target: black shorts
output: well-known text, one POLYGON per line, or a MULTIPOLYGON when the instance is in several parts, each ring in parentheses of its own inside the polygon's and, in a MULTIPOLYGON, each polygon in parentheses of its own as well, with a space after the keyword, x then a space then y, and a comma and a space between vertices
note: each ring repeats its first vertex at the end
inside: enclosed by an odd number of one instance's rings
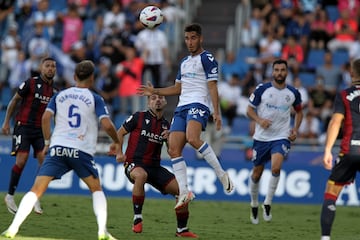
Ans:
POLYGON ((30 152, 30 146, 32 146, 34 151, 34 156, 35 158, 37 153, 43 150, 44 146, 44 140, 41 128, 36 128, 32 126, 28 126, 19 124, 17 123, 14 127, 13 137, 12 144, 12 148, 11 155, 14 156, 16 155, 18 151, 25 152, 30 152))
POLYGON ((344 185, 349 184, 355 180, 356 175, 357 171, 360 171, 360 156, 358 155, 346 155, 340 154, 337 158, 334 166, 329 177, 329 180, 333 181, 337 184, 344 185))
POLYGON ((158 190, 163 194, 167 194, 165 192, 165 187, 175 178, 174 174, 169 171, 165 168, 161 166, 152 166, 140 165, 138 164, 125 162, 124 164, 124 168, 125 174, 129 180, 130 182, 134 183, 133 179, 131 179, 130 174, 130 173, 133 169, 137 167, 141 167, 145 170, 148 175, 147 182, 148 183, 158 190))

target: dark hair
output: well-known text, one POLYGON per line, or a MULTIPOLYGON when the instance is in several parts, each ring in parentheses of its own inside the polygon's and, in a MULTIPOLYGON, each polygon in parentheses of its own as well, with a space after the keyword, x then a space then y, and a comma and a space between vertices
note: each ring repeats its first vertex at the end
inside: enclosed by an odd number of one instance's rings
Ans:
POLYGON ((79 81, 82 81, 87 79, 94 73, 95 69, 94 63, 92 61, 88 60, 84 60, 82 61, 76 65, 75 72, 75 74, 79 81))
POLYGON ((360 77, 360 59, 357 59, 353 61, 352 64, 352 70, 355 76, 355 77, 359 78, 357 77, 360 77))
POLYGON ((193 24, 190 24, 186 26, 185 25, 184 32, 195 32, 199 35, 202 35, 202 30, 201 25, 196 23, 191 23, 193 24))
POLYGON ((285 64, 286 68, 288 68, 288 65, 286 60, 280 59, 278 59, 274 61, 272 67, 273 69, 275 65, 280 64, 285 64))
POLYGON ((54 58, 50 57, 46 57, 41 60, 41 64, 42 64, 46 61, 52 61, 56 62, 56 60, 54 58))

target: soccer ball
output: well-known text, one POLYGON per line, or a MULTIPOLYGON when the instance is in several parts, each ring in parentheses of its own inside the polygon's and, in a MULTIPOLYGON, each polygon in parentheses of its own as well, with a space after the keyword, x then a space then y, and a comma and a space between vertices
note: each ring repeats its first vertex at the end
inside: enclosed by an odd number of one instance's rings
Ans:
POLYGON ((158 7, 154 6, 147 6, 140 12, 139 19, 143 25, 147 28, 151 29, 156 27, 160 25, 163 21, 163 16, 162 12, 158 7))

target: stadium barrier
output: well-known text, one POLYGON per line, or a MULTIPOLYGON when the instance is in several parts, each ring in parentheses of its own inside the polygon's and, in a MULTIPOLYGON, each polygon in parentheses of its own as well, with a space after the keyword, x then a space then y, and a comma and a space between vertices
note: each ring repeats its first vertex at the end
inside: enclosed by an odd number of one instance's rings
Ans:
MULTIPOLYGON (((229 194, 224 193, 223 189, 214 172, 204 160, 199 160, 193 150, 185 147, 184 156, 188 165, 188 178, 189 186, 196 195, 197 200, 217 200, 249 202, 249 177, 251 173, 252 163, 245 160, 245 153, 240 150, 223 150, 221 156, 221 161, 224 167, 232 178, 235 184, 235 190, 229 194)), ((274 202, 312 204, 320 204, 322 201, 326 180, 330 172, 324 169, 321 165, 321 161, 322 153, 308 151, 310 152, 291 152, 282 169, 279 185, 274 198, 274 202)), ((132 184, 127 179, 124 173, 123 165, 116 163, 114 157, 106 156, 96 156, 95 158, 104 190, 107 196, 118 197, 131 197, 132 184)), ((61 180, 54 180, 49 186, 47 193, 60 194, 88 194, 87 186, 72 172, 68 172, 61 180)), ((1 143, 0 154, 0 192, 6 192, 7 190, 10 172, 14 162, 15 158, 4 152, 10 149, 1 143)), ((18 192, 25 192, 29 190, 33 183, 37 167, 37 160, 30 158, 24 171, 18 188, 18 192)), ((359 180, 354 184, 350 185, 344 189, 338 200, 338 205, 359 205, 359 180)), ((271 175, 268 164, 260 183, 260 201, 262 201, 267 191, 267 184, 271 175)), ((153 198, 161 198, 162 196, 154 189, 147 185, 146 188, 146 196, 153 198)), ((171 163, 169 159, 165 159, 162 164, 171 171, 171 163)))

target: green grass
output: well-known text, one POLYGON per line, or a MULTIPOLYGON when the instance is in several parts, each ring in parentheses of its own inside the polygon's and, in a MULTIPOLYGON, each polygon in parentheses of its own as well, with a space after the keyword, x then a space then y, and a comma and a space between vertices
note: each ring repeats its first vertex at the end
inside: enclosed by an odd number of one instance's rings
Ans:
MULTIPOLYGON (((260 220, 259 225, 252 225, 249 220, 249 203, 241 202, 207 201, 196 199, 190 206, 190 212, 189 227, 200 236, 200 239, 213 240, 219 239, 270 240, 307 240, 320 239, 320 228, 319 223, 321 205, 297 205, 274 203, 272 207, 273 219, 271 223, 266 223, 260 220)), ((90 196, 76 196, 50 195, 43 196, 42 202, 44 213, 41 217, 32 212, 21 227, 16 239, 37 240, 64 239, 68 240, 73 239, 85 240, 92 239, 97 239, 97 227, 92 209, 92 202, 90 196)), ((116 237, 120 239, 155 240, 175 239, 174 234, 176 226, 175 214, 173 210, 174 201, 163 199, 146 199, 143 210, 144 224, 143 234, 136 234, 131 231, 132 218, 133 218, 131 198, 108 198, 108 230, 116 237)), ((359 232, 356 224, 360 218, 360 209, 353 207, 338 207, 332 235, 332 239, 351 240, 359 239, 359 232)), ((7 210, 4 203, 0 206, 0 231, 6 230, 13 217, 7 210)), ((22 196, 19 192, 16 196, 17 203, 22 196)), ((1 198, 6 194, 2 193, 1 198)))

